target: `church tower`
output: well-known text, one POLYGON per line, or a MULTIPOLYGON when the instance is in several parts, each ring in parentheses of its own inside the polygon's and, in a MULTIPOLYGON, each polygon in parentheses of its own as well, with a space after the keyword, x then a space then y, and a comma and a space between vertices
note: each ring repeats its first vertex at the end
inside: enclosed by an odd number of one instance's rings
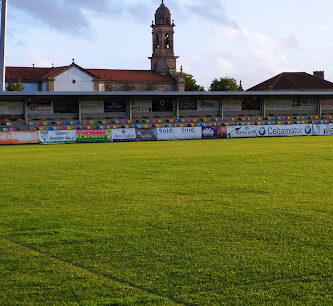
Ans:
POLYGON ((151 70, 160 74, 165 75, 175 75, 177 71, 176 70, 176 61, 178 57, 174 55, 174 29, 175 25, 171 18, 171 14, 169 10, 165 5, 163 0, 160 6, 157 10, 155 14, 155 24, 154 20, 151 26, 153 30, 152 32, 153 40, 153 52, 152 57, 148 58, 151 60, 151 70))

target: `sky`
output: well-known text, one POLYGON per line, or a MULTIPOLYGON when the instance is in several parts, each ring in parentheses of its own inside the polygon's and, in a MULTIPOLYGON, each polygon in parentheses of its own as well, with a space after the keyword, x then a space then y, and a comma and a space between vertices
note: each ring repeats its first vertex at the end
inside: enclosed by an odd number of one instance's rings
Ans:
MULTIPOLYGON (((242 83, 245 90, 282 72, 299 71, 311 73, 315 70, 325 70, 325 79, 333 81, 333 19, 331 15, 333 8, 333 0, 278 0, 165 0, 175 22, 175 55, 179 56, 178 71, 182 65, 184 71, 193 75, 199 84, 208 88, 214 78, 231 77, 242 83)), ((32 66, 45 67, 69 65, 74 58, 76 63, 85 68, 94 68, 150 70, 150 63, 148 58, 152 53, 151 30, 150 26, 161 0, 8 0, 8 18, 6 66, 32 66)))

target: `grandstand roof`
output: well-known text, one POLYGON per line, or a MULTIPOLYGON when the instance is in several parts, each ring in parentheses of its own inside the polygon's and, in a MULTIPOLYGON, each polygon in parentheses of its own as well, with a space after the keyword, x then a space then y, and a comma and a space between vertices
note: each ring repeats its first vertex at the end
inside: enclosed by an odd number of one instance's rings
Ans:
POLYGON ((215 97, 213 98, 235 99, 239 98, 240 99, 247 97, 318 97, 333 98, 333 90, 329 91, 264 91, 226 92, 194 92, 162 91, 164 92, 152 91, 142 92, 136 91, 122 91, 100 92, 96 91, 88 92, 54 92, 48 91, 24 92, 12 92, 10 91, 0 92, 0 99, 4 101, 9 98, 18 99, 43 98, 43 97, 52 99, 61 98, 74 98, 86 99, 97 98, 104 99, 108 97, 153 97, 157 96, 174 97, 187 97, 206 98, 215 97))
POLYGON ((333 83, 312 75, 304 72, 284 72, 247 90, 248 91, 306 91, 323 90, 321 91, 329 90, 333 90, 333 83))

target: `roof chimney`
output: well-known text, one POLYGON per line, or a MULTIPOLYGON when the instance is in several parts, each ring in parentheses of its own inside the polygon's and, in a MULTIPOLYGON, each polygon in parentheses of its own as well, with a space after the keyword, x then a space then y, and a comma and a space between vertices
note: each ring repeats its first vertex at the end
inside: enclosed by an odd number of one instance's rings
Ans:
POLYGON ((324 71, 315 71, 313 72, 313 76, 314 76, 323 80, 324 80, 324 71))

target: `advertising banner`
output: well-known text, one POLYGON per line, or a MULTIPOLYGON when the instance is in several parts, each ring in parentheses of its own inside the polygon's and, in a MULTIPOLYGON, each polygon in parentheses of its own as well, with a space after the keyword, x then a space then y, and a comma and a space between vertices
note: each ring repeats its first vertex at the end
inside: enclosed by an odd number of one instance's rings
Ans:
POLYGON ((202 130, 202 138, 205 139, 213 139, 217 138, 218 130, 218 128, 216 127, 203 127, 202 130))
POLYGON ((253 99, 249 98, 243 101, 242 102, 242 110, 258 110, 258 112, 261 108, 261 104, 259 100, 257 99, 253 99))
POLYGON ((89 114, 104 113, 104 102, 102 101, 82 101, 81 103, 80 101, 80 106, 82 114, 89 114))
POLYGON ((0 132, 0 145, 4 145, 23 144, 38 144, 39 142, 39 132, 37 131, 23 131, 17 132, 19 131, 15 132, 0 132))
POLYGON ((198 110, 201 111, 214 112, 218 112, 219 110, 219 103, 215 101, 206 101, 200 100, 202 101, 198 101, 198 110))
POLYGON ((257 126, 228 126, 227 129, 227 138, 244 138, 257 137, 257 126))
POLYGON ((132 111, 135 113, 147 113, 152 112, 152 101, 142 101, 138 102, 132 102, 131 105, 132 111))
POLYGON ((23 102, 3 102, 5 103, 0 103, 0 114, 3 115, 21 115, 24 113, 24 109, 23 102))
POLYGON ((61 130, 57 131, 39 131, 39 139, 41 143, 46 144, 66 143, 71 143, 76 142, 76 131, 74 130, 64 131, 66 130, 61 130))
POLYGON ((223 110, 226 111, 242 111, 242 101, 223 101, 223 110))
POLYGON ((227 138, 227 126, 220 126, 219 128, 218 126, 217 134, 218 138, 227 138))
POLYGON ((185 102, 179 102, 179 110, 197 110, 197 102, 195 101, 189 101, 185 102))
POLYGON ((257 132, 257 136, 260 137, 273 137, 294 136, 313 136, 312 125, 302 124, 296 124, 294 125, 272 125, 262 126, 258 127, 257 132))
POLYGON ((77 113, 78 111, 78 102, 74 101, 54 101, 53 104, 54 109, 54 113, 59 114, 57 113, 64 114, 70 114, 77 113))
POLYGON ((200 127, 181 127, 179 128, 158 128, 157 131, 157 140, 183 140, 198 139, 202 139, 202 128, 200 127))
POLYGON ((269 100, 265 100, 265 105, 266 111, 284 111, 288 110, 297 111, 312 111, 316 112, 318 104, 317 100, 311 99, 300 99, 286 100, 273 99, 269 100))
POLYGON ((321 110, 324 111, 332 111, 333 109, 333 100, 321 100, 321 110))
POLYGON ((131 128, 125 129, 116 129, 112 130, 112 138, 113 142, 124 142, 135 141, 136 136, 136 132, 135 128, 131 128))
POLYGON ((38 103, 28 102, 27 105, 27 111, 29 115, 50 115, 54 113, 53 108, 53 106, 51 102, 47 103, 38 103))
POLYGON ((98 129, 100 130, 77 130, 76 133, 76 141, 81 143, 102 142, 112 142, 112 130, 98 129))
POLYGON ((313 125, 313 135, 316 136, 320 136, 333 135, 333 124, 321 124, 319 125, 313 125))
POLYGON ((153 101, 153 106, 152 111, 155 112, 172 112, 173 110, 173 103, 171 100, 167 99, 158 99, 153 101))
POLYGON ((104 104, 104 112, 107 113, 109 112, 118 113, 126 112, 127 110, 126 105, 126 101, 118 101, 114 100, 116 101, 105 101, 104 104))
POLYGON ((157 130, 154 128, 150 128, 152 129, 136 129, 136 141, 156 141, 157 139, 157 130))

